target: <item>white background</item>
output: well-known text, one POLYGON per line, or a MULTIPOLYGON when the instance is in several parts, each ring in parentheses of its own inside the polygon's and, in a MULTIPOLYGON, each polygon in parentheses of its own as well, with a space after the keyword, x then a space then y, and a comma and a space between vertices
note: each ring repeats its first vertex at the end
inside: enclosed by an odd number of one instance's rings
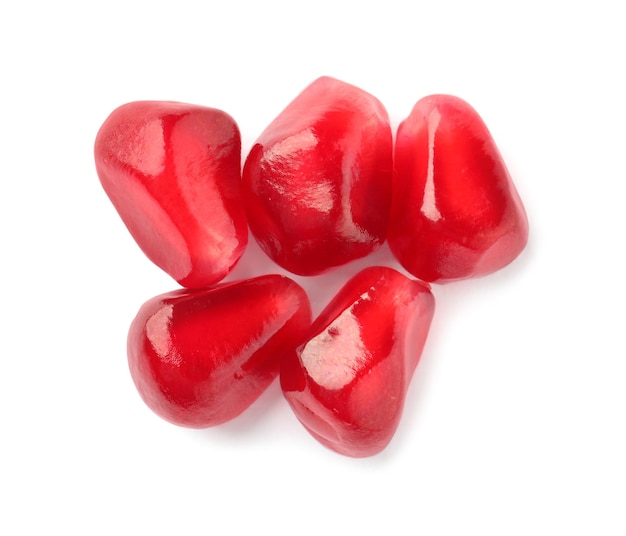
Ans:
MULTIPOLYGON (((0 9, 0 172, 1 274, 0 465, 0 534, 356 534, 485 535, 626 534, 626 360, 624 299, 626 94, 624 18, 617 2, 485 2, 340 2, 127 2, 6 2, 0 9), (434 288, 438 307, 428 343, 408 396, 404 418, 392 444, 379 456, 354 461, 323 448, 308 435, 283 401, 276 382, 248 412, 229 424, 205 431, 183 430, 158 419, 141 403, 127 371, 125 332, 141 303, 178 285, 142 256, 100 187, 93 165, 92 144, 100 124, 115 107, 132 100, 164 98, 223 108, 239 122, 246 151, 263 129, 299 91, 320 75, 334 76, 374 94, 385 104, 396 127, 419 98, 431 93, 455 93, 477 108, 497 141, 528 210, 531 232, 528 248, 509 268, 487 278, 434 288)), ((316 312, 348 276, 368 262, 395 265, 385 248, 364 262, 345 267, 324 279, 300 280, 311 292, 316 312)), ((231 278, 276 271, 253 244, 231 278)))

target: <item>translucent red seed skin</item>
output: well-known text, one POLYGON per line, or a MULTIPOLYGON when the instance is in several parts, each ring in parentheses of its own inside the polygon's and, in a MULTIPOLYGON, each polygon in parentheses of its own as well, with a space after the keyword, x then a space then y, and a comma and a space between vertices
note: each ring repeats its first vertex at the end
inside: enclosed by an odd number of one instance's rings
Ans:
POLYGON ((447 95, 434 95, 418 101, 408 118, 399 125, 395 147, 394 186, 388 241, 392 252, 406 270, 424 281, 443 283, 487 275, 511 263, 523 251, 528 239, 528 223, 525 209, 501 155, 483 120, 471 106, 459 98, 447 95))

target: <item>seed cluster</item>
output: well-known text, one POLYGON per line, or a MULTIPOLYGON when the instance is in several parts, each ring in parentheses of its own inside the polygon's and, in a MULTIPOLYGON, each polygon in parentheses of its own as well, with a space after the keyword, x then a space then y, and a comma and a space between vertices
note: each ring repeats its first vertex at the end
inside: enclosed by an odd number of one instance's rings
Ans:
POLYGON ((387 447, 399 423, 408 386, 425 344, 435 305, 430 283, 446 283, 489 274, 514 261, 529 239, 526 212, 492 136, 475 110, 457 96, 435 95, 420 99, 398 129, 394 144, 387 111, 379 100, 357 87, 323 76, 298 95, 255 141, 241 170, 240 128, 232 117, 218 109, 174 102, 140 101, 120 106, 104 121, 95 141, 95 164, 102 186, 143 252, 184 288, 152 298, 141 307, 128 333, 128 358, 131 375, 143 400, 156 414, 177 425, 199 428, 217 425, 239 416, 279 375, 283 394, 300 422, 322 444, 342 454, 355 457, 372 456, 387 447), (288 276, 268 275, 230 283, 220 283, 238 261, 247 246, 248 228, 269 258, 291 273, 307 276, 320 274, 372 253, 387 239, 394 256, 413 278, 385 266, 371 266, 352 277, 314 321, 306 292, 288 276))

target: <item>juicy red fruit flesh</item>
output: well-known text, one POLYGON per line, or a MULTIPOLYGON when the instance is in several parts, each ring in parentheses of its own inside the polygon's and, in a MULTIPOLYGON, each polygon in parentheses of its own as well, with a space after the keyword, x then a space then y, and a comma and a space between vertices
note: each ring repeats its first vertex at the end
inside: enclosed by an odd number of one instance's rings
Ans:
POLYGON ((304 275, 314 275, 365 256, 382 244, 386 234, 391 200, 392 138, 387 112, 376 98, 356 87, 328 77, 322 77, 311 84, 275 119, 259 137, 246 160, 243 172, 243 185, 250 227, 261 247, 276 263, 293 273, 304 275))
POLYGON ((399 125, 395 147, 394 190, 388 240, 391 250, 403 266, 415 276, 427 281, 442 283, 490 274, 512 262, 525 247, 528 237, 528 223, 523 205, 496 145, 484 122, 471 106, 459 98, 445 95, 434 95, 418 101, 408 118, 399 125))
POLYGON ((247 243, 247 225, 241 192, 241 144, 239 130, 234 120, 222 110, 175 102, 141 101, 126 104, 113 111, 103 124, 97 135, 95 145, 95 162, 101 184, 130 232, 146 255, 183 286, 192 288, 210 285, 224 278, 241 256, 247 243))
POLYGON ((393 269, 385 267, 371 267, 360 272, 349 281, 314 322, 295 352, 289 353, 283 362, 281 370, 281 386, 285 397, 303 425, 322 444, 342 454, 354 457, 371 456, 383 450, 393 437, 400 420, 409 383, 420 358, 434 312, 434 299, 427 284, 406 277, 393 269))
POLYGON ((174 291, 151 299, 141 307, 129 330, 128 341, 128 358, 131 375, 143 400, 157 415, 177 425, 195 428, 215 426, 235 418, 253 403, 278 375, 283 355, 292 351, 310 324, 311 316, 309 301, 303 289, 285 276, 268 275, 233 283, 225 283, 209 289, 174 291))

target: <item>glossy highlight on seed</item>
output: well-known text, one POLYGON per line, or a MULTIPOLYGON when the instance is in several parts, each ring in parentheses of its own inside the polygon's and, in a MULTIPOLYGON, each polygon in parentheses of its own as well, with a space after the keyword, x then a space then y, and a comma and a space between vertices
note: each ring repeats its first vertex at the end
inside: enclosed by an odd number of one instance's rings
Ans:
POLYGON ((383 450, 391 440, 400 422, 407 390, 423 349, 434 312, 434 298, 427 284, 411 279, 389 267, 370 267, 358 273, 346 284, 314 322, 295 351, 286 355, 281 368, 281 385, 284 395, 297 417, 313 437, 330 449, 351 457, 371 456, 383 450))
POLYGON ((181 426, 196 428, 215 426, 235 418, 254 402, 278 375, 281 361, 286 353, 292 352, 310 323, 311 313, 308 298, 304 290, 289 278, 277 275, 269 275, 203 289, 173 291, 148 300, 140 309, 130 328, 128 336, 128 361, 131 374, 139 393, 148 407, 165 420, 181 426))
POLYGON ((524 207, 507 168, 489 131, 477 112, 466 102, 454 96, 434 95, 418 101, 408 118, 400 124, 396 138, 394 185, 388 240, 392 252, 406 270, 425 281, 443 283, 487 275, 511 263, 523 251, 528 239, 528 222, 524 207))
POLYGON ((329 77, 322 77, 315 81, 291 102, 258 138, 246 160, 243 172, 243 187, 251 230, 263 250, 280 266, 298 275, 316 275, 366 255, 382 245, 386 234, 391 200, 392 138, 387 112, 377 99, 359 88, 329 77))
POLYGON ((140 101, 126 104, 113 111, 103 124, 97 135, 94 150, 96 167, 102 186, 137 243, 150 259, 182 285, 190 288, 206 286, 217 282, 227 275, 242 255, 247 243, 247 223, 240 186, 241 141, 238 127, 233 119, 221 110, 176 102, 140 101))

